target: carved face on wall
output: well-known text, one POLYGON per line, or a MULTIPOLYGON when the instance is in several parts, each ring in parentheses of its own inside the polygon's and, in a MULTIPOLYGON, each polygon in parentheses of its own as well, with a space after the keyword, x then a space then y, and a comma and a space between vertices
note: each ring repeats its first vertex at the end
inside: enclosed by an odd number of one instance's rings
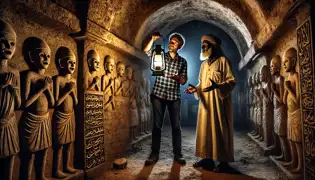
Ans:
POLYGON ((276 73, 280 72, 281 65, 280 56, 276 55, 278 56, 273 57, 270 64, 270 71, 271 75, 275 75, 276 73))
POLYGON ((87 58, 89 67, 91 71, 99 71, 100 67, 100 58, 98 54, 93 50, 91 50, 88 52, 88 56, 87 58))
POLYGON ((76 57, 72 50, 68 48, 63 46, 58 49, 56 53, 56 59, 58 59, 58 63, 60 67, 65 74, 73 74, 75 70, 76 64, 76 57))
POLYGON ((121 62, 120 61, 117 65, 117 76, 119 77, 123 77, 125 73, 125 65, 121 62))
POLYGON ((112 57, 108 56, 107 56, 105 60, 105 70, 110 73, 113 73, 115 68, 115 61, 112 57))
POLYGON ((259 75, 260 73, 260 78, 259 76, 260 82, 266 82, 268 77, 267 68, 267 67, 265 64, 261 69, 259 75))
POLYGON ((126 70, 126 75, 127 79, 132 80, 133 73, 133 69, 131 67, 127 67, 126 70))
POLYGON ((260 72, 257 72, 255 76, 256 81, 256 85, 260 83, 260 72))
POLYGON ((16 45, 15 47, 16 41, 16 34, 12 27, 7 23, 3 21, 0 20, 0 59, 11 59, 15 51, 16 45))
POLYGON ((70 56, 66 62, 67 63, 66 66, 67 64, 66 68, 68 73, 73 74, 75 70, 76 64, 76 58, 74 56, 70 56))
POLYGON ((284 70, 287 72, 291 72, 289 71, 294 70, 296 63, 297 57, 297 53, 295 49, 293 48, 289 48, 291 49, 288 49, 285 53, 283 57, 283 64, 284 70))
POLYGON ((30 52, 30 57, 31 61, 35 63, 36 66, 40 69, 47 69, 50 63, 51 53, 51 51, 49 47, 45 47, 47 48, 37 48, 34 50, 30 52))

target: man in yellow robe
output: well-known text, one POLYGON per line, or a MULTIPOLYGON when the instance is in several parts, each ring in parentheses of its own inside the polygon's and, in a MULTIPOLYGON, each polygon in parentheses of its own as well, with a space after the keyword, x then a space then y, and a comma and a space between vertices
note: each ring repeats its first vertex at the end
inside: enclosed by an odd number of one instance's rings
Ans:
POLYGON ((231 70, 230 64, 227 58, 222 55, 219 45, 219 41, 213 35, 204 35, 202 38, 202 50, 200 55, 200 59, 205 61, 201 65, 199 77, 199 84, 196 86, 189 85, 191 86, 183 92, 190 94, 194 93, 196 98, 200 100, 199 104, 198 117, 196 136, 196 156, 202 158, 201 160, 194 163, 193 167, 202 167, 209 170, 214 170, 219 173, 229 171, 230 169, 228 162, 234 161, 233 138, 233 114, 231 93, 236 83, 234 76, 231 70), (215 169, 214 160, 221 162, 215 169))

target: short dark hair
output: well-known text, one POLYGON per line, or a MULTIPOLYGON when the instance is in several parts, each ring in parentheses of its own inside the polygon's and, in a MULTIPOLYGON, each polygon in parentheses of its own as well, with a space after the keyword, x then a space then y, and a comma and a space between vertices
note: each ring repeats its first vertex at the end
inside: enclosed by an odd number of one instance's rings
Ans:
POLYGON ((176 32, 172 33, 169 37, 169 41, 174 37, 178 39, 180 41, 179 48, 179 49, 183 49, 181 48, 183 47, 185 43, 185 38, 179 33, 176 32))

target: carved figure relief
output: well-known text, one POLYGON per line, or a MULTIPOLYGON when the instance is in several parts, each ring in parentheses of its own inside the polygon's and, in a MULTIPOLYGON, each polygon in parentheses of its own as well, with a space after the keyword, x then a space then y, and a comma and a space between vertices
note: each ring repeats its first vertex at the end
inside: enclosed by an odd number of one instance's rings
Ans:
POLYGON ((100 77, 97 76, 97 72, 99 71, 100 67, 100 58, 96 51, 94 50, 90 50, 87 55, 87 62, 89 69, 89 73, 86 78, 85 80, 85 84, 84 86, 86 90, 93 91, 101 91, 101 82, 100 77))
MULTIPOLYGON (((115 79, 114 80, 114 87, 115 99, 116 113, 120 113, 121 111, 121 107, 123 103, 123 98, 119 98, 122 97, 123 82, 125 79, 124 80, 125 72, 125 66, 123 62, 119 61, 116 66, 117 75, 115 79)), ((118 116, 118 119, 121 119, 119 116, 119 114, 115 114, 118 116)))
MULTIPOLYGON (((289 150, 286 142, 287 136, 287 112, 286 107, 283 102, 284 86, 284 78, 280 75, 281 63, 281 59, 279 55, 276 55, 276 56, 272 58, 270 65, 270 72, 273 77, 273 79, 271 85, 272 95, 273 99, 274 115, 274 142, 276 143, 280 141, 280 143, 281 155, 275 158, 278 160, 288 161, 289 159, 289 150)), ((278 146, 277 144, 274 146, 278 146)))
POLYGON ((109 55, 105 57, 104 65, 105 73, 102 77, 102 90, 104 93, 104 107, 105 111, 111 111, 115 109, 114 96, 114 82, 113 75, 115 67, 115 60, 109 55))
POLYGON ((133 70, 131 66, 126 66, 126 76, 127 78, 125 82, 124 80, 122 94, 124 97, 128 97, 128 114, 130 129, 130 135, 131 141, 139 139, 136 136, 136 127, 138 126, 139 122, 139 117, 137 109, 136 98, 137 91, 136 87, 136 83, 133 79, 133 70))
POLYGON ((251 101, 255 100, 253 98, 253 85, 252 81, 253 76, 249 76, 248 83, 247 81, 248 87, 248 94, 247 98, 249 114, 249 120, 251 124, 251 128, 253 129, 253 131, 249 133, 253 135, 254 135, 256 131, 255 120, 253 117, 253 102, 251 101))
POLYGON ((270 74, 266 65, 265 65, 261 68, 260 75, 261 87, 260 91, 262 100, 262 122, 264 138, 264 141, 266 145, 269 150, 273 149, 273 123, 273 109, 271 92, 270 83, 270 74))
POLYGON ((58 178, 64 178, 68 176, 61 171, 61 161, 64 160, 63 168, 64 172, 73 174, 77 171, 70 166, 70 153, 72 144, 75 140, 75 121, 74 108, 78 103, 76 85, 76 80, 72 76, 75 70, 76 64, 76 57, 70 49, 66 47, 60 47, 56 54, 56 63, 60 70, 60 75, 56 77, 54 85, 55 85, 55 109, 53 118, 55 147, 54 154, 54 176, 58 178), (62 159, 62 154, 65 156, 62 159))
POLYGON ((138 92, 140 93, 137 93, 138 97, 137 100, 138 98, 137 104, 138 102, 138 106, 140 118, 141 125, 140 123, 140 131, 141 135, 143 135, 145 134, 147 117, 146 104, 147 99, 146 90, 146 83, 145 78, 143 73, 141 73, 139 79, 138 92))
POLYGON ((49 107, 53 107, 55 103, 52 90, 53 86, 53 80, 49 75, 45 75, 45 72, 48 67, 50 63, 50 57, 51 52, 49 47, 47 43, 40 39, 35 37, 31 37, 26 40, 24 44, 25 50, 29 56, 24 58, 29 58, 30 62, 34 65, 34 70, 28 72, 26 76, 26 80, 24 90, 24 102, 25 110, 23 119, 25 124, 23 137, 24 137, 29 154, 28 155, 27 179, 31 179, 31 174, 35 156, 35 153, 39 153, 41 156, 41 162, 40 170, 35 171, 41 173, 36 176, 42 179, 47 179, 45 176, 45 171, 47 154, 47 150, 52 144, 52 140, 51 136, 52 132, 51 127, 51 122, 48 110, 49 107))
POLYGON ((256 85, 255 90, 255 94, 256 102, 255 100, 256 108, 256 118, 257 130, 257 135, 254 137, 262 141, 264 140, 263 132, 262 121, 262 97, 260 92, 261 92, 260 72, 257 72, 255 75, 255 83, 256 85))
POLYGON ((301 120, 300 97, 299 86, 300 86, 298 73, 295 71, 295 67, 297 59, 297 52, 295 48, 289 48, 284 54, 283 58, 283 62, 284 70, 289 74, 284 83, 285 90, 284 91, 284 103, 287 104, 288 111, 287 116, 288 120, 287 125, 288 130, 287 131, 287 137, 289 141, 290 145, 291 153, 291 158, 292 156, 291 162, 283 164, 290 168, 292 172, 297 173, 302 172, 303 164, 303 159, 302 136, 302 124, 301 120))
POLYGON ((4 165, 3 169, 4 174, 0 177, 11 180, 13 175, 14 159, 15 155, 20 151, 19 142, 18 129, 14 109, 20 107, 21 103, 20 88, 20 74, 18 70, 8 65, 8 60, 9 62, 15 52, 16 44, 16 34, 13 28, 7 23, 1 20, 0 21, 0 62, 0 103, 0 161, 4 161, 4 165))

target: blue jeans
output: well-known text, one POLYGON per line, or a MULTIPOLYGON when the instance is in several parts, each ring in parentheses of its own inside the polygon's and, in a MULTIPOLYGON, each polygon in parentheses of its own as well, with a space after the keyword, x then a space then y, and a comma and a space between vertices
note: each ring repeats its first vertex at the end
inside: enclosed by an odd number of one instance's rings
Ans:
POLYGON ((172 135, 173 153, 176 155, 181 155, 181 141, 182 141, 181 137, 180 116, 180 103, 181 103, 180 99, 172 101, 162 99, 153 95, 151 95, 151 100, 153 112, 153 119, 152 140, 152 144, 151 146, 152 154, 159 154, 161 141, 161 135, 163 124, 164 116, 166 108, 167 106, 169 113, 170 117, 170 121, 172 129, 172 135))

